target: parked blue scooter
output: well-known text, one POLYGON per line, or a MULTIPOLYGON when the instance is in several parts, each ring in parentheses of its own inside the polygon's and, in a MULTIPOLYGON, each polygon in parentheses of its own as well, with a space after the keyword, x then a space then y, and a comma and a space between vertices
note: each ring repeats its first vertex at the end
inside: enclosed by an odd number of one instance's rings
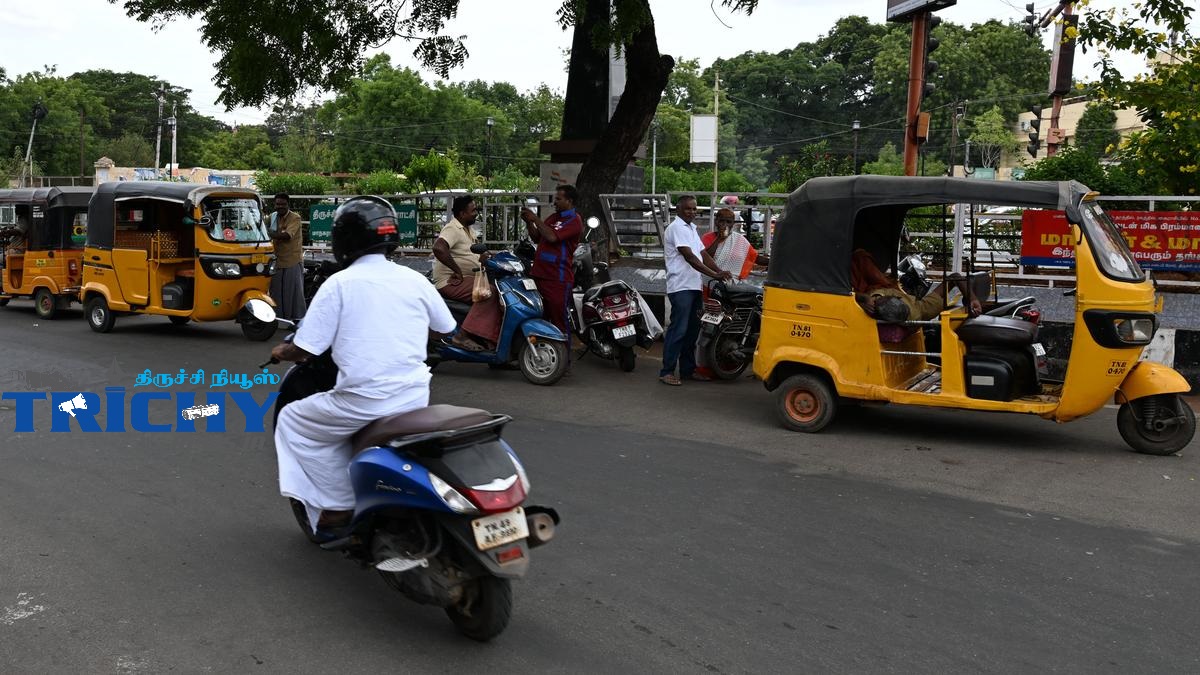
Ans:
MULTIPOLYGON (((566 373, 568 365, 568 336, 543 318, 543 302, 533 279, 527 276, 527 264, 507 250, 493 253, 483 264, 483 271, 498 293, 503 314, 499 338, 494 350, 473 351, 457 346, 448 338, 430 343, 427 365, 433 370, 441 361, 485 363, 495 367, 506 365, 516 360, 524 377, 535 385, 552 385, 566 373)), ((469 304, 448 300, 447 304, 460 327, 470 309, 469 304)), ((476 254, 487 250, 483 244, 474 244, 471 249, 476 254)))

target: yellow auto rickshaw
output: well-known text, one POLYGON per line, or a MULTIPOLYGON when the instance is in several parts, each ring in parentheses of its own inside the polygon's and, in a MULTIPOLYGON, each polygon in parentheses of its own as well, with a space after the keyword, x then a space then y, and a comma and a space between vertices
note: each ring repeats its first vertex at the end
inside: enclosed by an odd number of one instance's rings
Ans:
POLYGON ((82 272, 81 259, 87 225, 87 207, 93 189, 89 187, 51 187, 0 190, 0 212, 5 216, 0 222, 0 306, 7 305, 13 297, 32 297, 38 317, 49 320, 78 297, 82 272))
POLYGON ((1122 437, 1137 452, 1162 455, 1178 452, 1193 439, 1196 415, 1180 395, 1191 389, 1179 372, 1160 364, 1138 359, 1155 334, 1162 303, 1148 274, 1141 269, 1116 227, 1087 188, 1076 182, 999 182, 949 178, 856 176, 811 179, 790 195, 786 212, 775 233, 764 299, 761 337, 754 357, 754 372, 776 396, 777 411, 785 427, 815 433, 833 420, 840 398, 968 410, 1031 413, 1062 423, 1095 412, 1111 400, 1120 405, 1116 424, 1122 437), (931 321, 878 322, 856 299, 851 280, 851 255, 860 248, 870 253, 881 269, 899 269, 898 254, 906 213, 916 207, 959 203, 1062 210, 1071 226, 1077 278, 1072 346, 1063 381, 1053 381, 1037 374, 1037 325, 1013 314, 1021 300, 987 308, 973 319, 963 307, 948 309, 931 321), (925 329, 940 337, 940 349, 927 351, 925 329))
POLYGON ((100 184, 90 202, 81 294, 86 317, 92 329, 102 333, 112 330, 117 313, 161 314, 176 324, 236 320, 247 339, 258 341, 270 339, 277 327, 273 301, 269 297, 270 276, 275 272, 275 254, 270 238, 262 219, 260 199, 254 191, 240 188, 167 182, 115 182, 100 184))

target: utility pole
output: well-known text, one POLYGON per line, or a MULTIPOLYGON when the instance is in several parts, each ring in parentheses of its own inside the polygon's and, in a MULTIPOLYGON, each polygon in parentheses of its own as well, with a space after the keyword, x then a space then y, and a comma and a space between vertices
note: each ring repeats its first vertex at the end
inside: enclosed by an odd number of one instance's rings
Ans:
POLYGON ((157 106, 158 110, 157 117, 156 133, 155 152, 155 174, 157 177, 161 166, 160 160, 162 129, 162 115, 164 91, 164 83, 160 82, 160 86, 156 93, 157 106))
POLYGON ((177 131, 176 104, 172 104, 172 116, 167 120, 171 133, 171 158, 170 179, 173 181, 175 177, 177 158, 176 152, 177 146, 177 131))
POLYGON ((487 134, 487 155, 485 159, 485 172, 489 188, 492 175, 492 137, 493 127, 495 122, 493 117, 490 116, 486 118, 487 134))
POLYGON ((18 187, 26 187, 25 180, 25 174, 26 168, 28 168, 30 183, 32 183, 33 175, 33 167, 31 161, 32 145, 34 138, 38 121, 42 119, 48 114, 48 110, 40 100, 34 106, 32 110, 33 121, 24 162, 21 169, 21 174, 18 187))
POLYGON ((657 146, 657 137, 658 125, 656 117, 651 124, 652 146, 652 179, 651 194, 656 194, 656 168, 657 146))
POLYGON ((1062 138, 1059 123, 1064 96, 1071 90, 1071 84, 1075 40, 1065 38, 1068 28, 1078 27, 1078 16, 1073 13, 1073 0, 1059 0, 1058 5, 1047 11, 1039 24, 1043 29, 1048 26, 1059 13, 1063 16, 1057 25, 1054 36, 1049 84, 1049 92, 1052 98, 1052 107, 1049 127, 1046 137, 1046 156, 1050 157, 1056 154, 1062 138))
POLYGON ((917 169, 917 148, 919 144, 917 137, 917 128, 924 85, 924 67, 927 26, 930 16, 929 12, 921 12, 913 16, 911 43, 910 47, 909 82, 907 97, 904 155, 904 171, 906 176, 915 176, 917 169))
POLYGON ((965 105, 961 102, 955 105, 955 109, 952 115, 951 138, 950 144, 948 150, 948 168, 949 176, 954 177, 954 155, 958 137, 958 124, 965 114, 965 105))
MULTIPOLYGON (((716 117, 716 137, 714 141, 714 147, 717 151, 714 155, 713 187, 714 199, 714 207, 716 200, 716 195, 718 188, 719 139, 719 74, 714 69, 714 117, 716 117)), ((715 219, 715 207, 712 211, 715 219)))
POLYGON ((855 176, 859 174, 858 155, 858 148, 860 125, 860 121, 856 118, 852 124, 854 135, 853 163, 855 176))
POLYGON ((80 153, 80 170, 79 174, 82 178, 85 174, 84 147, 84 128, 85 112, 83 107, 81 105, 80 110, 79 145, 80 153))

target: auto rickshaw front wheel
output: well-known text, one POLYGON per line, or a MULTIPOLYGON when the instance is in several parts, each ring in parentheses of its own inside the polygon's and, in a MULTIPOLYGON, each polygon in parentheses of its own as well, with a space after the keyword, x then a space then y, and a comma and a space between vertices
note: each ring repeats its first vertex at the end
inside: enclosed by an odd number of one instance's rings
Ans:
POLYGON ((836 414, 837 399, 829 384, 822 377, 812 374, 801 374, 789 377, 782 382, 775 392, 778 413, 783 424, 791 430, 812 433, 819 431, 829 424, 836 414))
POLYGON ((115 316, 109 307, 104 297, 100 295, 95 295, 88 300, 85 306, 85 315, 90 327, 95 331, 99 333, 106 333, 111 330, 115 322, 115 316))
POLYGON ((253 318, 247 318, 241 325, 244 336, 249 340, 259 342, 269 340, 275 333, 278 326, 275 321, 267 322, 259 321, 253 318))
POLYGON ((0 298, 0 307, 4 307, 8 305, 11 299, 10 297, 2 297, 4 298, 0 298))
POLYGON ((1189 404, 1177 394, 1160 394, 1139 399, 1122 404, 1118 410, 1117 425, 1122 438, 1138 453, 1155 455, 1171 455, 1184 448, 1193 438, 1196 425, 1195 415, 1189 404))
POLYGON ((46 320, 50 320, 55 317, 58 307, 58 303, 57 299, 50 289, 45 287, 40 287, 35 290, 34 298, 35 311, 39 317, 46 320))

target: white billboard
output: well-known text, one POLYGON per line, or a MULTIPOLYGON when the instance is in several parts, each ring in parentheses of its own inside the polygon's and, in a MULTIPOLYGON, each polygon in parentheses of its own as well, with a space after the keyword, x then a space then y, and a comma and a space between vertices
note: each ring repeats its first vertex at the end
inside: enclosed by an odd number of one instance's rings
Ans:
POLYGON ((718 119, 716 115, 691 115, 690 151, 692 163, 716 163, 717 157, 718 119))

